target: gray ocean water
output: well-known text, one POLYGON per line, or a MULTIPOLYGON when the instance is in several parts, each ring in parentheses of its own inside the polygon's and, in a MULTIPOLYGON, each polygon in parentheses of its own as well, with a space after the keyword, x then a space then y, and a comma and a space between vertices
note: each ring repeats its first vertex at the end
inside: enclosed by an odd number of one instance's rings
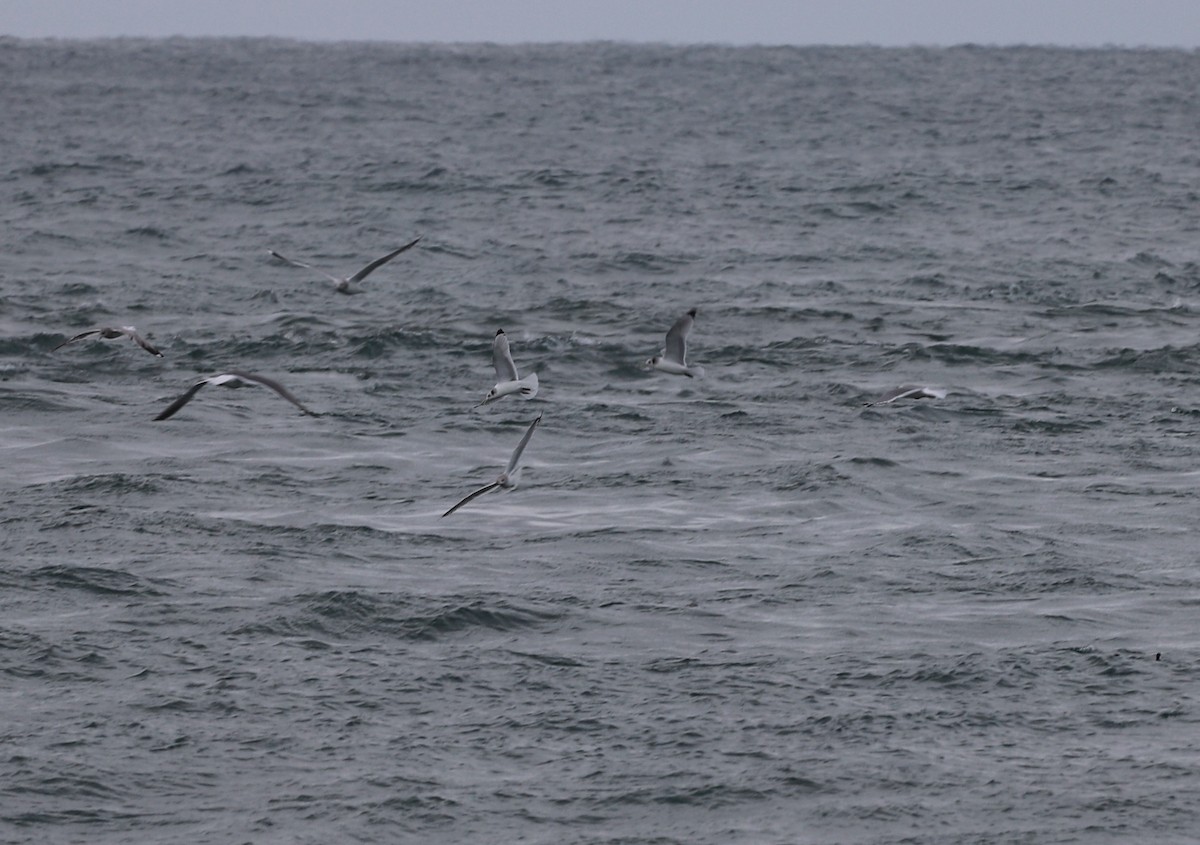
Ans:
POLYGON ((305 44, 271 40, 25 41, 0 39, 0 835, 4 843, 1015 843, 1196 842, 1200 828, 1200 559, 1195 532, 1200 465, 1200 53, 1171 51, 963 48, 935 49, 305 44), (266 389, 206 388, 170 421, 152 419, 195 381, 235 367, 276 378, 321 416, 307 417, 266 389), (491 339, 501 327, 541 393, 473 408, 492 384, 491 339), (708 374, 692 380, 643 369, 674 319, 697 307, 688 357, 708 374), (484 495, 445 520, 442 511, 501 471, 522 431, 541 412, 518 490, 484 495), (341 276, 420 235, 421 242, 343 297, 322 275, 273 260, 268 248, 341 276), (165 354, 158 360, 124 339, 58 344, 79 331, 132 324, 165 354), (945 398, 864 407, 902 383, 945 389, 945 398))

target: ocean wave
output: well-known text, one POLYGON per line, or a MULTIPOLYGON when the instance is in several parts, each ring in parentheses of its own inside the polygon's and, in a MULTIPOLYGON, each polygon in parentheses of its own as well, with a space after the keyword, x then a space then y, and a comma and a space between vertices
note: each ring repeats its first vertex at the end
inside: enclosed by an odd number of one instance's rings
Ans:
POLYGON ((107 596, 160 596, 166 593, 148 580, 123 570, 81 565, 61 564, 37 568, 30 573, 30 581, 42 588, 79 590, 86 593, 107 596))
POLYGON ((354 591, 332 591, 318 594, 302 594, 283 603, 283 611, 272 620, 252 624, 238 629, 237 634, 263 634, 279 636, 329 638, 338 641, 367 639, 383 636, 414 640, 434 640, 475 631, 511 631, 539 627, 557 619, 559 614, 531 608, 515 606, 505 602, 489 603, 481 600, 437 601, 385 595, 375 595, 354 591))
POLYGON ((1200 366, 1200 345, 1185 347, 1175 347, 1169 346, 1146 350, 1124 349, 1114 352, 1107 357, 1095 362, 1093 366, 1102 370, 1125 370, 1142 373, 1160 374, 1181 372, 1194 373, 1200 366))

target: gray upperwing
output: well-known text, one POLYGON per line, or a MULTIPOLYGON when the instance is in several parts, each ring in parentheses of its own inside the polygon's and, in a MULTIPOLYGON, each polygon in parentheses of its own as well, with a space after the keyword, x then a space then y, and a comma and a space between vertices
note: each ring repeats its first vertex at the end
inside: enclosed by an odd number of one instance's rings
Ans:
POLYGON ((501 328, 496 333, 493 343, 493 364, 498 382, 514 381, 518 380, 518 372, 512 358, 507 337, 501 328))
POLYGON ((314 416, 319 415, 306 407, 280 383, 271 378, 230 368, 229 373, 242 379, 258 383, 271 389, 283 398, 291 403, 306 414, 314 416))
POLYGON ((269 249, 268 252, 274 257, 286 263, 299 268, 310 269, 337 284, 342 284, 343 280, 327 272, 314 267, 309 264, 288 258, 277 252, 269 249))
POLYGON ((269 249, 268 251, 273 257, 293 266, 306 269, 313 269, 311 265, 288 258, 279 253, 274 250, 269 249))
POLYGON ((678 319, 667 333, 665 345, 665 357, 682 365, 686 365, 686 339, 693 326, 696 309, 692 308, 678 319))
POLYGON ((518 445, 512 454, 505 471, 505 475, 511 475, 517 466, 523 452, 530 440, 535 429, 542 419, 542 415, 540 414, 529 426, 518 445))
POLYGON ((100 333, 101 329, 95 329, 83 332, 72 337, 56 346, 52 351, 56 351, 64 346, 92 335, 100 333))
POLYGON ((500 486, 500 482, 496 481, 469 494, 448 510, 442 516, 442 518, 450 515, 460 508, 476 498, 500 486))
POLYGON ((352 283, 360 282, 376 269, 417 244, 422 239, 419 237, 384 256, 372 262, 349 278, 348 281, 352 283))
POLYGON ((166 420, 172 416, 189 402, 203 386, 209 383, 209 379, 205 379, 196 383, 186 392, 171 403, 167 408, 154 418, 155 421, 166 420))
POLYGON ((130 327, 125 327, 120 330, 135 342, 143 349, 153 355, 160 357, 164 357, 162 353, 148 342, 138 333, 130 327))
POLYGON ((892 403, 901 399, 909 398, 924 392, 924 387, 915 385, 903 385, 886 392, 875 401, 867 404, 870 406, 892 403))

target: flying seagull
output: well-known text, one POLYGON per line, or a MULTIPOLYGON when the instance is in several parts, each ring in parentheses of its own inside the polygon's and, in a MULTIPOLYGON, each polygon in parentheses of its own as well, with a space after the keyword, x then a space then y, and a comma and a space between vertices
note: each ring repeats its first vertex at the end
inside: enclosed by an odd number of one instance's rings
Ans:
POLYGON ((499 488, 510 490, 516 488, 519 472, 518 463, 537 426, 543 417, 540 413, 531 423, 514 451, 503 473, 493 482, 469 494, 448 510, 441 517, 446 517, 476 498, 494 489, 499 488))
POLYGON ((305 407, 285 388, 279 382, 267 377, 232 369, 225 373, 212 376, 200 380, 175 400, 155 418, 155 422, 168 419, 181 409, 206 385, 210 384, 234 388, 247 387, 257 384, 267 387, 308 415, 318 416, 318 414, 305 407))
POLYGON ((498 383, 490 389, 483 400, 476 407, 515 393, 527 400, 534 398, 538 391, 538 377, 536 373, 531 373, 524 378, 519 378, 517 369, 512 359, 507 337, 503 329, 499 329, 494 337, 492 357, 498 383))
POLYGON ((699 366, 688 366, 686 362, 687 337, 693 326, 697 308, 691 308, 675 322, 667 333, 663 352, 645 361, 647 367, 657 369, 670 374, 691 377, 704 376, 704 369, 699 366))
POLYGON ((940 399, 946 397, 946 391, 924 386, 908 384, 887 391, 874 402, 864 403, 868 407, 884 404, 890 404, 903 399, 940 399))
POLYGON ((365 266, 355 274, 344 278, 331 275, 308 264, 290 259, 273 250, 268 250, 270 255, 284 262, 297 267, 313 270, 325 276, 334 283, 336 291, 340 293, 351 293, 351 285, 360 282, 379 267, 416 245, 422 239, 418 237, 412 241, 365 266))
POLYGON ((105 339, 115 339, 123 336, 128 337, 149 353, 157 357, 163 357, 162 353, 148 342, 131 325, 117 328, 104 327, 83 332, 72 337, 52 349, 53 352, 67 345, 96 334, 105 339))

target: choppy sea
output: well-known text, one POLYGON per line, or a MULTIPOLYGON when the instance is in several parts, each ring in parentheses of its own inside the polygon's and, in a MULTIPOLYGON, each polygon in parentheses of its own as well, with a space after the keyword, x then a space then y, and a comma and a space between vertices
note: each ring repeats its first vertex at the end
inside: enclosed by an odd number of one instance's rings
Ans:
POLYGON ((279 40, 0 40, 0 842, 45 843, 1005 843, 1195 842, 1200 825, 1200 542, 1200 53, 1030 48, 732 48, 715 46, 306 44, 279 40), (277 379, 319 416, 306 416, 267 389, 207 387, 169 421, 153 418, 192 384, 233 367, 277 379), (491 339, 503 327, 520 371, 539 373, 540 393, 474 408, 492 384, 491 339), (674 320, 695 307, 688 357, 707 372, 694 380, 645 369, 674 320), (447 507, 497 476, 529 422, 541 413, 517 490, 490 492, 443 520, 447 507), (345 275, 419 235, 421 242, 342 296, 319 271, 345 275), (125 339, 61 342, 91 328, 129 324, 164 353, 158 360, 125 339), (866 405, 905 383, 946 391, 944 398, 866 405))

